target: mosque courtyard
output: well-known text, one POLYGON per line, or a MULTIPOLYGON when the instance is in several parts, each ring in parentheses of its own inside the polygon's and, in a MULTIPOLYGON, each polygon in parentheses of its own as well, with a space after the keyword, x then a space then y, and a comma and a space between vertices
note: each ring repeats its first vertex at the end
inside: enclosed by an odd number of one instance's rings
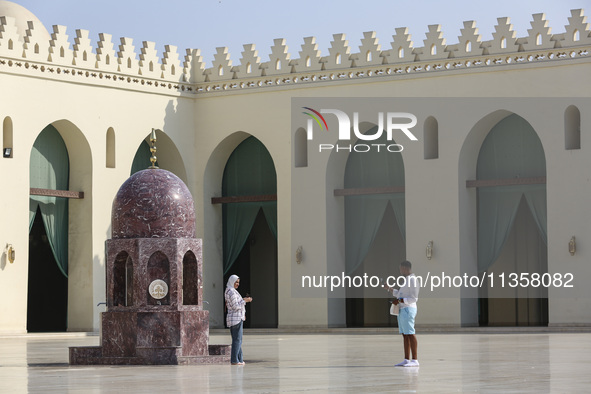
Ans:
MULTIPOLYGON (((68 346, 98 346, 99 337, 76 333, 15 335, 0 337, 0 393, 190 393, 227 392, 231 393, 320 392, 448 393, 457 392, 532 393, 586 393, 591 385, 591 333, 571 332, 551 332, 547 329, 514 328, 510 330, 478 330, 449 333, 418 333, 420 368, 393 367, 402 359, 401 338, 389 329, 338 329, 321 332, 295 333, 282 330, 245 330, 243 348, 246 366, 216 365, 190 366, 68 366, 68 346)), ((230 344, 230 336, 228 330, 212 330, 210 340, 214 344, 230 344)))

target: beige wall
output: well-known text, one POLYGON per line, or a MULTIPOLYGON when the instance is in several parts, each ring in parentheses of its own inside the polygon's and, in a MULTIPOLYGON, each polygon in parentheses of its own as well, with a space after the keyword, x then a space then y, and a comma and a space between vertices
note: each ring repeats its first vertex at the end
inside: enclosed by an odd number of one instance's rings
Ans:
MULTIPOLYGON (((181 172, 195 200, 198 237, 204 238, 204 296, 209 305, 212 326, 223 326, 221 206, 210 204, 211 197, 221 195, 221 179, 225 163, 234 148, 247 136, 254 135, 268 148, 277 170, 279 327, 343 325, 343 302, 321 298, 292 298, 292 276, 320 274, 344 261, 343 202, 331 192, 342 187, 346 154, 335 156, 309 151, 308 168, 294 168, 291 120, 291 97, 438 97, 515 98, 468 102, 462 114, 444 101, 439 105, 409 104, 408 111, 418 116, 417 142, 405 144, 407 258, 415 264, 417 273, 439 270, 454 275, 475 270, 476 248, 476 191, 465 188, 465 181, 475 177, 477 152, 488 130, 505 115, 513 111, 529 121, 540 137, 546 153, 548 206, 548 263, 550 272, 572 272, 576 279, 574 291, 550 289, 550 324, 591 324, 591 296, 584 280, 591 277, 591 251, 585 246, 591 238, 590 214, 587 204, 591 190, 586 169, 591 168, 591 155, 587 154, 591 121, 588 88, 590 80, 589 57, 558 62, 521 64, 476 69, 324 82, 195 95, 156 92, 141 88, 102 86, 14 73, 0 73, 3 92, 0 104, 0 119, 10 116, 13 123, 14 158, 0 160, 2 186, 0 244, 13 243, 18 257, 13 265, 0 259, 0 287, 5 295, 0 307, 0 332, 24 332, 26 324, 28 237, 29 154, 36 137, 47 124, 53 123, 63 136, 70 153, 72 186, 86 193, 85 199, 70 204, 70 297, 69 330, 98 330, 98 313, 105 308, 96 304, 105 300, 104 243, 110 234, 110 205, 120 185, 127 178, 136 149, 152 128, 161 128, 171 140, 165 139, 158 154, 163 166, 181 172), (564 150, 564 111, 569 104, 576 104, 581 112, 582 150, 564 150), (439 160, 423 159, 422 124, 429 115, 439 122, 439 160), (116 168, 105 168, 106 131, 112 126, 116 141, 116 168), (570 257, 566 245, 573 234, 578 238, 577 255, 570 257), (435 242, 434 258, 427 261, 424 250, 429 239, 435 242), (302 244, 305 258, 301 265, 295 262, 295 250, 302 244), (556 97, 539 103, 530 97, 556 97)), ((459 297, 468 291, 455 290, 443 299, 421 299, 420 324, 475 324, 475 303, 459 297)))
POLYGON ((1 75, 2 85, 12 95, 5 95, 0 105, 0 117, 10 116, 13 122, 13 158, 0 160, 4 195, 0 207, 5 225, 0 228, 0 239, 3 244, 13 243, 17 256, 14 264, 5 263, 3 258, 0 268, 0 287, 6 291, 6 297, 0 308, 0 332, 23 332, 26 324, 28 249, 28 227, 29 159, 32 146, 38 134, 49 124, 54 124, 64 139, 70 156, 70 190, 86 192, 83 200, 71 200, 70 208, 68 329, 74 331, 90 331, 98 329, 98 313, 105 309, 96 305, 105 300, 104 242, 110 235, 111 204, 119 187, 128 176, 137 147, 153 127, 170 131, 171 145, 176 145, 182 158, 171 158, 171 167, 184 167, 174 161, 185 161, 187 177, 193 177, 191 148, 194 142, 191 112, 182 99, 74 84, 5 75, 1 75), (106 168, 106 134, 109 127, 114 128, 116 144, 116 168, 106 168))

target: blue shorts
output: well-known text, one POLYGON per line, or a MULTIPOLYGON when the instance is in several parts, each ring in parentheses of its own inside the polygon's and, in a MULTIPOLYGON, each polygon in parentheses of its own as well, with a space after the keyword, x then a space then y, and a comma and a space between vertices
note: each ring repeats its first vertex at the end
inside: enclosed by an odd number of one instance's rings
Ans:
POLYGON ((415 330, 414 325, 415 321, 415 317, 417 313, 417 307, 406 307, 401 309, 400 309, 398 317, 398 325, 400 334, 410 335, 415 334, 415 330))

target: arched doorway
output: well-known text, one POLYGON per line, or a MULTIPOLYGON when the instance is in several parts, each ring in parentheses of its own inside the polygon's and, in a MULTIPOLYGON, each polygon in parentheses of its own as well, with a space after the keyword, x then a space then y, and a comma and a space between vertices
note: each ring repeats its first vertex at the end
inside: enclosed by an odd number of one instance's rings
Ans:
MULTIPOLYGON (((386 278, 391 275, 398 275, 398 264, 406 258, 405 239, 405 227, 404 166, 401 153, 375 149, 367 152, 354 151, 349 154, 345 169, 344 188, 340 193, 345 197, 345 262, 346 274, 350 276, 375 276, 386 278)), ((348 327, 371 326, 396 326, 396 319, 388 314, 389 305, 384 289, 367 289, 351 288, 347 290, 346 313, 346 323, 348 327)), ((396 142, 386 140, 386 135, 382 135, 374 144, 392 144, 396 142)), ((378 127, 372 127, 366 134, 374 134, 378 127)))
POLYGON ((244 296, 248 293, 253 297, 254 302, 247 305, 247 319, 244 327, 278 327, 277 250, 277 179, 274 163, 268 151, 262 143, 254 137, 248 137, 237 146, 228 159, 224 170, 222 182, 222 202, 223 240, 223 266, 224 284, 232 273, 241 277, 240 293, 244 296))
MULTIPOLYGON (((67 327, 68 295, 68 218, 69 202, 67 198, 51 196, 31 195, 29 217, 29 256, 27 314, 27 332, 52 331, 65 331, 67 327)), ((68 151, 63 139, 55 127, 49 125, 39 134, 32 148, 30 160, 30 187, 47 190, 69 190, 69 160, 68 151)))
MULTIPOLYGON (((30 163, 30 189, 31 199, 29 221, 32 232, 36 220, 40 219, 45 234, 33 233, 31 235, 40 235, 42 243, 30 242, 38 247, 44 243, 50 243, 51 254, 58 264, 58 268, 62 275, 67 277, 67 321, 66 326, 68 331, 91 331, 98 328, 98 310, 93 293, 93 287, 88 285, 95 278, 103 278, 93 264, 92 221, 92 152, 87 140, 79 128, 68 120, 62 119, 53 122, 43 129, 31 150, 30 163), (39 218, 37 212, 43 214, 39 218)), ((39 290, 44 283, 36 282, 30 283, 28 290, 39 290)), ((53 291, 42 290, 44 297, 51 300, 53 291)), ((29 275, 36 276, 35 266, 31 265, 29 275)), ((30 249, 31 257, 44 252, 30 249)), ((48 263, 49 253, 44 253, 44 263, 48 263)), ((57 301, 52 303, 51 309, 59 307, 57 301)), ((41 282, 48 282, 47 278, 43 278, 41 282)), ((37 330, 51 329, 41 327, 37 330)), ((60 330, 64 327, 62 323, 60 330)))
MULTIPOLYGON (((478 270, 481 274, 485 272, 497 279, 502 275, 508 280, 510 274, 515 274, 520 278, 523 273, 531 278, 532 274, 542 275, 548 272, 547 252, 546 175, 546 164, 543 146, 535 131, 526 120, 515 114, 511 114, 500 121, 491 129, 483 142, 478 155, 477 170, 477 218, 478 270)), ((495 286, 490 284, 479 291, 479 325, 514 326, 548 325, 547 289, 543 287, 500 286, 498 279, 495 286)))

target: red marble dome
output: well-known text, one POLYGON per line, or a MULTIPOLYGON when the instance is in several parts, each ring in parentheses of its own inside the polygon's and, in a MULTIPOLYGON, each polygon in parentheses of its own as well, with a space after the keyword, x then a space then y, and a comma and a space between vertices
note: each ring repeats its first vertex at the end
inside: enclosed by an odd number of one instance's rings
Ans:
POLYGON ((168 171, 160 169, 146 169, 136 173, 126 180, 120 188, 113 203, 112 212, 112 238, 195 238, 195 215, 193 199, 186 185, 175 175, 168 171))

